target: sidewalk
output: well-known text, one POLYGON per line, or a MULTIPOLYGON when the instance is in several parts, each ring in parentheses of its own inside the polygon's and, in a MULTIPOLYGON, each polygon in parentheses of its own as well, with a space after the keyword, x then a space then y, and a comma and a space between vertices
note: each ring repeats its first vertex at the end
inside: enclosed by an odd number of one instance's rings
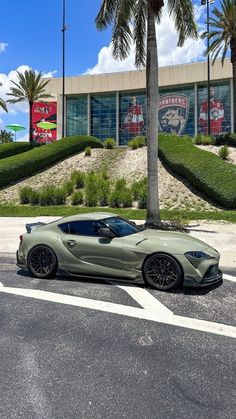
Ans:
MULTIPOLYGON (((204 241, 215 248, 220 252, 221 256, 220 266, 231 274, 236 276, 236 224, 230 224, 223 222, 215 222, 203 221, 198 223, 191 222, 189 231, 192 236, 204 241)), ((15 254, 19 243, 19 235, 25 233, 25 223, 40 221, 48 223, 61 217, 0 217, 0 254, 15 254)), ((139 220, 138 222, 143 222, 139 220)))

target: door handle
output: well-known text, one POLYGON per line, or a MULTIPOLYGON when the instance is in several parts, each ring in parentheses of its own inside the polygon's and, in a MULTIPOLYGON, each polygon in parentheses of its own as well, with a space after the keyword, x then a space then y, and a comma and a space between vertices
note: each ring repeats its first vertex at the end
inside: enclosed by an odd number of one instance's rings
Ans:
POLYGON ((74 247, 76 245, 76 241, 72 240, 68 240, 67 243, 69 247, 74 247))

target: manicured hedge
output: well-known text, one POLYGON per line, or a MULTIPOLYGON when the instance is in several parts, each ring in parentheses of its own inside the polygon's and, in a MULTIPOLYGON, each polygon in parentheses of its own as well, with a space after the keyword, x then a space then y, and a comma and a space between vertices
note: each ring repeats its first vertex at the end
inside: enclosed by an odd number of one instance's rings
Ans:
POLYGON ((28 142, 24 142, 20 143, 10 143, 0 144, 0 159, 6 158, 8 157, 22 153, 32 149, 32 145, 28 142))
POLYGON ((82 136, 68 137, 45 146, 39 147, 21 154, 0 160, 0 187, 5 187, 15 182, 32 175, 51 166, 52 165, 72 155, 83 151, 88 146, 95 148, 102 148, 103 146, 102 142, 95 137, 82 136))
POLYGON ((195 188, 209 197, 212 201, 226 209, 236 209, 236 166, 227 162, 223 161, 216 155, 207 151, 199 149, 193 145, 190 138, 186 137, 180 137, 169 135, 159 135, 159 153, 160 159, 164 162, 177 174, 189 180, 189 181, 195 188))
POLYGON ((216 137, 215 138, 215 145, 219 146, 222 145, 227 145, 232 147, 236 147, 236 133, 224 133, 216 137))

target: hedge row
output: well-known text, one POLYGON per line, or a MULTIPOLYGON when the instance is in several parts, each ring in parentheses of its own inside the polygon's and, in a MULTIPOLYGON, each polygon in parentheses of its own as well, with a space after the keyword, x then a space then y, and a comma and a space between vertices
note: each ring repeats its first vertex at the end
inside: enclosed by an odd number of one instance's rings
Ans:
POLYGON ((221 160, 218 156, 210 152, 199 149, 193 145, 190 138, 186 137, 178 137, 174 135, 159 135, 159 156, 175 173, 187 179, 195 188, 209 197, 214 202, 226 209, 236 209, 236 166, 221 160))
POLYGON ((6 158, 11 156, 15 155, 31 150, 32 148, 31 144, 28 142, 23 142, 21 143, 10 143, 0 144, 0 159, 6 158))
POLYGON ((232 147, 236 147, 236 133, 223 133, 216 137, 215 138, 215 145, 219 146, 222 145, 227 145, 232 147))
POLYGON ((34 149, 21 154, 0 160, 0 187, 5 187, 19 180, 35 174, 35 173, 45 169, 58 162, 72 155, 83 151, 88 146, 95 148, 102 148, 103 146, 102 142, 94 137, 84 136, 78 136, 74 137, 69 137, 38 148, 34 148, 34 149))

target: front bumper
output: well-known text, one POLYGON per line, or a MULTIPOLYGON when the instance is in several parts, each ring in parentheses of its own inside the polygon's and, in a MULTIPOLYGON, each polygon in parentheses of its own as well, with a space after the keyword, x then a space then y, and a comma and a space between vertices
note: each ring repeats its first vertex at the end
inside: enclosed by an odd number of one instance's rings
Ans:
POLYGON ((188 286, 198 288, 210 286, 222 282, 223 277, 223 273, 219 268, 218 271, 214 276, 209 275, 205 275, 202 280, 203 281, 199 282, 190 277, 185 277, 184 279, 183 286, 188 286))

